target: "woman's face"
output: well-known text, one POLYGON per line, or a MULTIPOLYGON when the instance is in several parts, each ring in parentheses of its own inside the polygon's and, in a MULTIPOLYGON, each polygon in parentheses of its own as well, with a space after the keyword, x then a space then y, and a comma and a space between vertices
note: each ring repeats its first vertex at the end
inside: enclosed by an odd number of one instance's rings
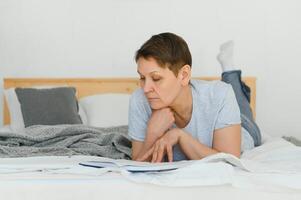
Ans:
POLYGON ((137 70, 140 76, 140 85, 144 92, 152 109, 159 109, 171 106, 174 101, 179 94, 181 90, 182 86, 180 78, 175 76, 175 75, 168 67, 164 68, 160 67, 156 60, 154 58, 150 58, 146 59, 142 57, 140 57, 137 62, 138 65, 137 70))

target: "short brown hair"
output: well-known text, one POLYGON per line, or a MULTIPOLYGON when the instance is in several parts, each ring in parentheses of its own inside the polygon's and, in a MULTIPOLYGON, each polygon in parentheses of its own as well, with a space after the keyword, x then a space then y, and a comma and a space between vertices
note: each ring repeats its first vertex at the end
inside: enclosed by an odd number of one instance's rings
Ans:
POLYGON ((136 51, 135 59, 136 63, 140 57, 147 59, 152 57, 157 61, 160 66, 164 68, 167 67, 177 76, 179 71, 181 67, 187 64, 188 65, 192 66, 192 60, 190 52, 187 44, 184 39, 177 35, 172 33, 166 32, 167 33, 162 33, 154 35, 141 46, 139 50, 136 51))

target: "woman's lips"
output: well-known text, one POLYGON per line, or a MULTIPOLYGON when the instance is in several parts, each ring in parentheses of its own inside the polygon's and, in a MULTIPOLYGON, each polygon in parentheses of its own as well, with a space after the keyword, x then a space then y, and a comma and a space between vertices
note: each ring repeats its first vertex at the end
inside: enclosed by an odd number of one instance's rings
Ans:
POLYGON ((160 98, 148 98, 149 102, 150 101, 158 100, 160 98))

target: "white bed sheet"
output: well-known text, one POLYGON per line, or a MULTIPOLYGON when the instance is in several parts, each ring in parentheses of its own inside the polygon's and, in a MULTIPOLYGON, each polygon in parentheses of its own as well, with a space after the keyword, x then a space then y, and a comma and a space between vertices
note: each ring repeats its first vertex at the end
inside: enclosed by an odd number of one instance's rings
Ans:
POLYGON ((233 174, 229 173, 218 180, 220 174, 216 173, 212 173, 214 166, 221 174, 224 166, 229 167, 230 165, 225 162, 212 159, 192 166, 191 170, 185 170, 188 171, 199 170, 198 178, 207 173, 201 170, 200 166, 207 168, 207 172, 212 174, 211 180, 208 182, 201 181, 191 174, 182 172, 172 176, 167 174, 162 176, 154 175, 140 176, 136 174, 132 176, 125 176, 129 174, 118 172, 108 172, 104 170, 93 168, 82 167, 78 165, 79 162, 102 159, 98 157, 84 156, 60 157, 56 156, 46 157, 12 158, 0 158, 0 189, 1 199, 52 199, 70 199, 74 200, 81 199, 130 199, 176 199, 195 198, 218 199, 248 199, 252 200, 257 199, 301 199, 301 149, 281 139, 265 138, 265 145, 245 153, 242 157, 243 163, 251 172, 244 171, 239 168, 234 168, 233 174))
POLYGON ((1 182, 1 199, 11 200, 20 199, 29 199, 33 200, 37 199, 50 200, 56 199, 73 200, 87 199, 91 200, 98 199, 140 199, 138 200, 145 199, 166 199, 181 200, 189 198, 190 199, 207 199, 218 200, 222 199, 241 200, 241 199, 248 200, 260 199, 271 200, 300 200, 301 194, 295 191, 283 193, 259 191, 248 189, 239 189, 227 185, 221 186, 201 186, 176 188, 170 187, 162 187, 155 185, 133 183, 119 177, 113 178, 111 176, 108 178, 103 178, 98 180, 94 179, 79 179, 75 180, 65 179, 51 180, 17 181, 1 182))

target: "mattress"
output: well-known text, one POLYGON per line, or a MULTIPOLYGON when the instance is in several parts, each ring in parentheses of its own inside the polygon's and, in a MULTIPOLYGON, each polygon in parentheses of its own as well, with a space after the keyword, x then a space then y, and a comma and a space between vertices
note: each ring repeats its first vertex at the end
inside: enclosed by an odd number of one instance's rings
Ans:
MULTIPOLYGON (((99 199, 103 198, 118 199, 182 199, 186 198, 235 199, 301 199, 301 149, 279 138, 269 138, 263 145, 248 152, 240 159, 249 171, 243 170, 230 164, 226 160, 210 159, 205 162, 197 162, 190 168, 181 171, 163 174, 157 173, 141 174, 134 174, 115 169, 107 170, 95 168, 82 167, 78 164, 85 161, 102 159, 101 157, 87 156, 57 156, 37 157, 15 158, 0 158, 0 185, 1 199, 70 199, 74 200, 81 199, 99 199), (231 169, 232 174, 222 170, 231 169)), ((2 127, 1 131, 10 127, 2 127)))
POLYGON ((195 186, 177 187, 161 186, 149 183, 138 183, 129 180, 119 173, 113 172, 101 174, 96 169, 89 172, 67 173, 62 173, 49 170, 49 171, 44 170, 38 171, 37 168, 43 169, 46 165, 49 168, 56 169, 71 166, 76 166, 79 162, 87 160, 96 159, 88 156, 74 156, 72 157, 42 157, 20 158, 1 159, 1 164, 21 167, 31 169, 26 172, 18 173, 1 173, 0 182, 1 199, 55 199, 82 199, 86 198, 93 199, 107 198, 116 199, 166 199, 201 198, 219 199, 223 198, 240 199, 252 199, 256 198, 265 199, 300 199, 301 195, 300 191, 296 190, 276 191, 266 191, 262 189, 254 189, 253 187, 245 188, 234 187, 228 184, 224 185, 208 186, 195 186))

